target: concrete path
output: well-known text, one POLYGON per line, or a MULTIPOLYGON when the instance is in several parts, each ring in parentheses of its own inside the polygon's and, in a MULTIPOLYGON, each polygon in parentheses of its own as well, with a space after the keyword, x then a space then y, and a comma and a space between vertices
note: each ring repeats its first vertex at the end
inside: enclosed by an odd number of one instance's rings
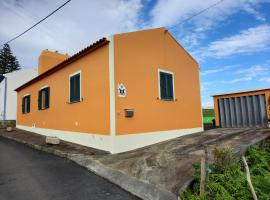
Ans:
POLYGON ((68 160, 54 155, 34 150, 26 146, 10 140, 0 137, 0 200, 53 200, 81 200, 85 199, 90 200, 134 200, 138 199, 122 189, 111 183, 68 160))
POLYGON ((193 180, 192 176, 193 172, 192 163, 199 162, 203 151, 203 146, 207 145, 210 153, 215 147, 229 147, 233 149, 235 153, 246 150, 250 146, 270 137, 270 129, 247 129, 216 129, 180 137, 175 139, 132 151, 113 155, 106 152, 62 141, 60 145, 52 146, 46 145, 44 136, 20 130, 18 130, 8 133, 4 130, 0 130, 0 136, 6 137, 26 144, 34 148, 44 151, 50 152, 69 159, 86 168, 98 175, 106 179, 139 197, 146 200, 177 200, 180 192, 193 180))
POLYGON ((184 189, 192 180, 192 175, 194 171, 191 165, 196 162, 200 162, 200 159, 203 152, 204 145, 208 145, 210 154, 214 148, 229 147, 233 149, 235 153, 237 153, 242 150, 243 151, 251 145, 257 143, 266 138, 270 137, 270 129, 214 129, 199 133, 190 135, 189 135, 136 150, 119 154, 102 156, 97 158, 97 160, 106 166, 117 170, 123 173, 136 178, 140 180, 156 186, 164 190, 169 191, 177 195, 179 194, 179 191, 184 189))

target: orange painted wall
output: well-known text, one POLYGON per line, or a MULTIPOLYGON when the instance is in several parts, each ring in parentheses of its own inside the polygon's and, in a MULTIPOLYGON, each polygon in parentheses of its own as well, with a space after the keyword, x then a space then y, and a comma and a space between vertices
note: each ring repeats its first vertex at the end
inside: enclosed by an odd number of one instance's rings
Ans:
POLYGON ((67 55, 56 52, 48 51, 49 50, 45 50, 43 51, 42 51, 39 57, 38 62, 38 74, 44 73, 46 71, 50 69, 68 58, 70 57, 67 55))
POLYGON ((236 93, 232 94, 228 94, 216 96, 214 96, 214 110, 215 114, 216 126, 219 126, 220 124, 219 114, 218 105, 218 99, 221 98, 239 97, 242 96, 256 95, 265 94, 265 96, 267 112, 268 119, 270 119, 270 105, 268 105, 268 99, 270 95, 270 88, 268 91, 268 89, 266 90, 261 90, 245 92, 236 93))
POLYGON ((115 85, 116 89, 115 93, 116 101, 116 134, 118 135, 156 131, 170 130, 202 127, 200 91, 199 74, 199 66, 164 28, 114 35, 115 63, 115 85), (174 73, 174 81, 176 101, 165 101, 157 99, 159 95, 158 86, 158 69, 170 71, 174 73), (117 83, 123 83, 127 89, 127 96, 123 98, 118 97, 117 88, 117 83), (131 108, 135 110, 133 119, 124 117, 124 108, 131 108))
POLYGON ((35 83, 25 88, 18 92, 17 125, 33 126, 31 125, 36 122, 36 127, 42 128, 91 133, 109 135, 110 120, 109 115, 109 73, 108 69, 109 61, 108 44, 92 52, 70 64, 66 67, 35 83), (71 104, 67 103, 69 99, 69 75, 80 70, 81 70, 82 94, 83 101, 81 102, 71 104), (50 85, 50 108, 45 110, 38 111, 38 90, 45 85, 50 85), (28 92, 31 96, 31 111, 27 114, 22 114, 21 107, 22 97, 28 92), (79 124, 76 126, 76 121, 79 124))

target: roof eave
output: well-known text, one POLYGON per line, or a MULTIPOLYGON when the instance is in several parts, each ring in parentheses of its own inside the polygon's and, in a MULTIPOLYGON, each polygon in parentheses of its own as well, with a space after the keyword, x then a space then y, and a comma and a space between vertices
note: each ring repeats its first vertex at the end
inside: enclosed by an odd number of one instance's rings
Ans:
POLYGON ((69 58, 58 64, 54 67, 43 73, 31 80, 17 88, 14 91, 18 92, 19 91, 46 77, 56 72, 75 61, 89 53, 94 51, 99 48, 109 43, 109 41, 105 38, 103 38, 94 43, 82 50, 75 54, 69 58))

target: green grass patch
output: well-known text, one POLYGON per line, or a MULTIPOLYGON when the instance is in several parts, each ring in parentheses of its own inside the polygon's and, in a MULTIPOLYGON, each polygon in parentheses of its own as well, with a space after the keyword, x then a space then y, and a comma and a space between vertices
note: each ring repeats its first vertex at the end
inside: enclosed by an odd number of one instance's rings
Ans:
POLYGON ((212 120, 216 118, 214 117, 203 117, 203 123, 205 124, 212 123, 212 120))
POLYGON ((203 109, 203 123, 206 124, 212 123, 212 120, 215 119, 214 113, 214 109, 203 109))
MULTIPOLYGON (((182 194, 181 199, 186 200, 253 200, 252 195, 247 182, 245 169, 241 159, 234 157, 230 149, 221 149, 214 152, 215 161, 213 165, 209 166, 209 180, 207 184, 205 196, 199 196, 200 178, 200 167, 198 163, 193 165, 196 172, 194 174, 194 181, 190 187, 182 194)), ((246 157, 250 170, 252 182, 256 192, 258 199, 263 200, 270 200, 270 141, 268 138, 263 144, 257 145, 252 146, 247 153, 246 157)))

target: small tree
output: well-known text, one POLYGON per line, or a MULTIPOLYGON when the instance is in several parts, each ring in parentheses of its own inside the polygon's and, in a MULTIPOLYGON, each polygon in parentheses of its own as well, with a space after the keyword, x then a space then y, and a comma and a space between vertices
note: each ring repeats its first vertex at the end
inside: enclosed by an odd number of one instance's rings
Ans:
POLYGON ((19 63, 17 59, 13 54, 11 50, 9 45, 8 44, 4 44, 4 47, 1 49, 0 54, 0 74, 4 74, 9 73, 13 71, 21 69, 19 63))

